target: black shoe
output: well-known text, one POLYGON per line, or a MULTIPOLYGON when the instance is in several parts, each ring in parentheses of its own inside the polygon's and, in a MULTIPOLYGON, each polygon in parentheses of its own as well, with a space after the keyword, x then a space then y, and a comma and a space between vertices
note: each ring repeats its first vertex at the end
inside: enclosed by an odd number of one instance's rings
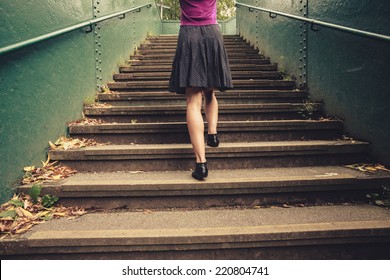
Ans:
POLYGON ((207 162, 203 163, 196 163, 195 171, 192 173, 192 177, 198 180, 202 180, 208 176, 208 173, 207 162))
POLYGON ((218 134, 208 134, 207 143, 208 146, 214 147, 218 147, 219 145, 219 141, 217 135, 218 134))

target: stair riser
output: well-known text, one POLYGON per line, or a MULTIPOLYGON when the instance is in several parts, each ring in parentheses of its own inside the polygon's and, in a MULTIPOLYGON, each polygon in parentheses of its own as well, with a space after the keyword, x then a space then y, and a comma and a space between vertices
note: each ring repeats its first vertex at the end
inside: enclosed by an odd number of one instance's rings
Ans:
MULTIPOLYGON (((258 142, 265 141, 289 141, 305 139, 318 140, 331 140, 341 138, 342 130, 313 130, 291 131, 268 131, 270 132, 252 131, 247 132, 241 131, 225 131, 221 129, 219 131, 219 138, 221 142, 250 142, 254 141, 258 142)), ((162 131, 158 132, 132 133, 120 133, 115 132, 102 134, 90 133, 86 134, 80 133, 71 133, 70 136, 74 138, 91 138, 100 143, 125 144, 135 143, 136 144, 155 144, 178 143, 191 143, 186 128, 176 132, 168 132, 162 131)))
MULTIPOLYGON (((132 55, 130 56, 130 60, 144 60, 148 61, 157 60, 168 60, 168 59, 173 61, 174 57, 174 53, 156 54, 146 54, 140 53, 142 54, 132 55)), ((234 52, 230 53, 227 53, 228 58, 231 59, 263 59, 261 58, 263 57, 258 54, 250 54, 239 52, 240 53, 234 52)))
MULTIPOLYGON (((270 83, 266 82, 262 83, 261 81, 251 81, 244 84, 238 84, 233 81, 234 85, 234 89, 238 90, 243 89, 251 89, 255 90, 262 89, 267 90, 265 89, 280 90, 291 90, 295 88, 295 85, 292 83, 281 81, 274 80, 274 83, 270 83)), ((141 91, 145 92, 150 91, 164 91, 164 92, 168 91, 168 86, 166 82, 160 85, 155 85, 147 84, 140 82, 137 85, 136 83, 130 84, 118 84, 112 83, 108 84, 109 89, 113 91, 125 91, 129 92, 134 91, 141 91)))
MULTIPOLYGON (((175 54, 176 48, 178 46, 169 46, 155 47, 149 46, 151 47, 140 47, 135 55, 141 54, 142 55, 156 55, 175 54)), ((251 54, 259 55, 259 52, 248 46, 247 47, 243 46, 244 47, 226 47, 226 52, 228 56, 237 54, 238 52, 243 55, 248 54, 253 55, 251 54)))
MULTIPOLYGON (((172 67, 170 63, 170 65, 160 66, 158 68, 155 66, 121 66, 120 68, 120 72, 123 73, 144 72, 155 72, 157 68, 160 72, 169 72, 170 74, 172 67)), ((275 64, 253 65, 247 64, 237 64, 235 65, 230 65, 231 71, 276 71, 277 69, 277 65, 275 64)))
MULTIPOLYGON (((178 121, 182 122, 186 120, 185 112, 181 113, 175 114, 137 114, 109 115, 105 115, 85 113, 86 116, 90 118, 96 118, 109 123, 115 122, 122 123, 134 122, 135 120, 137 123, 148 122, 167 122, 178 121)), ((220 112, 218 118, 221 121, 248 121, 271 120, 301 120, 305 119, 302 115, 296 112, 280 112, 260 113, 256 112, 238 113, 228 113, 220 112)), ((316 119, 321 113, 316 113, 312 115, 312 119, 316 119)))
MULTIPOLYGON (((253 153, 241 154, 230 154, 226 153, 218 157, 214 157, 208 153, 209 169, 235 169, 258 168, 283 167, 296 167, 301 166, 324 165, 351 164, 358 162, 366 162, 367 158, 362 154, 325 154, 297 155, 280 153, 273 156, 253 153)), ((99 172, 104 171, 108 172, 115 171, 141 170, 152 171, 162 171, 189 170, 194 168, 194 156, 189 153, 178 158, 163 158, 137 159, 133 158, 129 159, 112 159, 117 157, 103 156, 89 157, 89 160, 67 160, 62 157, 58 157, 50 156, 54 160, 58 160, 62 163, 79 171, 94 171, 99 172)))
MULTIPOLYGON (((234 260, 243 260, 247 259, 258 260, 334 260, 377 260, 382 259, 386 260, 390 258, 390 242, 387 235, 372 237, 360 236, 344 238, 323 238, 295 241, 285 240, 287 241, 279 240, 264 242, 240 242, 227 244, 223 242, 216 244, 181 245, 141 246, 129 246, 123 245, 71 247, 62 246, 54 247, 30 247, 24 244, 12 255, 3 255, 2 259, 25 260, 38 259, 71 260, 89 259, 94 260, 202 260, 225 260, 229 259, 234 260)), ((8 246, 12 250, 13 246, 8 246)))
MULTIPOLYGON (((126 100, 125 98, 115 100, 108 97, 99 98, 99 101, 109 104, 113 106, 138 106, 169 105, 185 105, 186 101, 182 98, 172 98, 152 99, 152 98, 126 100)), ((218 97, 218 102, 220 105, 229 104, 243 104, 266 103, 300 103, 305 99, 301 97, 281 98, 243 98, 239 99, 231 98, 224 98, 218 97)))
POLYGON ((280 205, 287 204, 291 205, 296 204, 311 204, 334 203, 365 202, 367 193, 371 192, 380 191, 380 187, 363 190, 342 191, 334 189, 331 185, 328 191, 316 192, 299 192, 295 191, 291 193, 275 193, 269 194, 265 193, 241 194, 234 194, 228 195, 224 194, 204 195, 189 195, 175 196, 170 194, 169 196, 135 196, 131 193, 119 192, 116 197, 114 194, 94 192, 95 197, 90 197, 90 193, 74 193, 71 198, 72 193, 67 193, 65 198, 61 192, 44 191, 44 194, 54 195, 60 198, 61 205, 66 206, 77 206, 89 209, 103 209, 107 210, 114 209, 127 209, 131 210, 144 209, 149 209, 156 210, 177 208, 189 210, 194 209, 205 209, 215 207, 244 207, 280 205))
MULTIPOLYGON (((114 81, 144 81, 155 80, 153 81, 160 80, 169 80, 171 74, 168 72, 164 73, 166 74, 156 73, 154 76, 153 73, 152 73, 148 75, 130 74, 117 74, 113 75, 113 77, 114 81)), ((278 80, 282 79, 282 75, 280 73, 268 72, 269 73, 265 72, 260 73, 256 72, 244 72, 240 73, 232 73, 232 77, 233 81, 239 79, 264 79, 268 80, 271 79, 278 80)))
MULTIPOLYGON (((156 60, 128 60, 126 64, 138 66, 141 65, 153 65, 157 67, 160 65, 172 65, 173 59, 160 59, 156 60)), ((233 58, 228 60, 230 65, 237 64, 252 64, 259 65, 270 64, 270 60, 266 59, 255 59, 233 58)))

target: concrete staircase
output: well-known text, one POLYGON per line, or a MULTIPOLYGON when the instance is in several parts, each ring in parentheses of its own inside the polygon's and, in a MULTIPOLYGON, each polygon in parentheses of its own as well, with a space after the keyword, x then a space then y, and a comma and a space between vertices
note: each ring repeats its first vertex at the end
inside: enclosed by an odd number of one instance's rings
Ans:
MULTIPOLYGON (((114 82, 108 84, 111 93, 98 94, 98 100, 107 105, 86 107, 84 113, 86 117, 100 119, 105 123, 90 125, 74 125, 69 127, 70 136, 76 138, 92 138, 101 143, 109 144, 73 150, 50 151, 50 157, 78 170, 79 174, 57 183, 45 184, 45 192, 59 196, 63 205, 77 205, 93 209, 117 209, 108 213, 95 212, 73 221, 59 220, 40 225, 20 237, 3 240, 0 244, 2 255, 7 258, 55 258, 59 259, 86 258, 100 259, 120 258, 145 259, 208 258, 253 259, 262 258, 271 259, 388 258, 390 254, 390 216, 388 210, 364 203, 366 193, 381 192, 383 186, 389 185, 390 175, 381 173, 366 173, 347 168, 342 165, 369 161, 369 143, 344 138, 342 121, 324 117, 323 104, 306 101, 307 91, 297 89, 294 81, 285 80, 275 64, 255 50, 239 36, 224 36, 235 88, 227 92, 217 92, 220 108, 219 132, 221 144, 218 148, 207 148, 206 152, 210 171, 208 179, 202 182, 193 180, 190 170, 195 164, 185 122, 185 97, 167 92, 168 82, 177 36, 161 36, 148 39, 114 77, 114 82)), ((25 191, 28 187, 20 187, 18 191, 25 191)))

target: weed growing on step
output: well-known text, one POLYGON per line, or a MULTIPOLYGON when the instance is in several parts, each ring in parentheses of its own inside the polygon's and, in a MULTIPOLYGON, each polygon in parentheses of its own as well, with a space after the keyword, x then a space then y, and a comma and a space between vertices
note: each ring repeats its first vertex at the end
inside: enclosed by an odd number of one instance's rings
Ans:
POLYGON ((298 114, 299 114, 304 118, 310 120, 312 119, 317 109, 316 103, 309 99, 307 99, 302 103, 302 107, 299 109, 298 114))
POLYGON ((85 107, 91 107, 96 101, 96 96, 91 96, 86 98, 85 98, 83 103, 85 107))

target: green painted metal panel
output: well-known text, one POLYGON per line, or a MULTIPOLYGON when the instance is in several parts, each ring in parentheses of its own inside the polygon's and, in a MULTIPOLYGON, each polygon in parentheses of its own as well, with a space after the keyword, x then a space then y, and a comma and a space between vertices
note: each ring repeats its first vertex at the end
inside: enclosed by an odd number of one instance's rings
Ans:
MULTIPOLYGON (((303 67, 304 63, 303 54, 304 47, 300 42, 304 39, 301 35, 306 28, 306 25, 296 21, 279 16, 275 18, 271 18, 268 13, 254 10, 252 13, 248 8, 242 7, 237 8, 237 25, 238 33, 250 42, 254 46, 271 58, 273 62, 278 63, 280 70, 289 74, 292 78, 297 80, 298 85, 304 86, 305 81, 305 77, 300 78, 301 72, 300 67, 303 67)), ((303 1, 293 0, 288 1, 282 0, 255 0, 245 1, 239 1, 250 5, 263 7, 302 16, 304 12, 303 9, 303 1)))
MULTIPOLYGON (((99 23, 94 29, 95 39, 96 67, 97 72, 96 79, 96 83, 97 91, 104 84, 112 80, 112 75, 118 71, 118 66, 124 63, 136 49, 139 44, 149 34, 158 33, 159 27, 157 22, 151 19, 158 17, 156 8, 151 7, 149 8, 143 8, 138 11, 128 13, 124 18, 116 20, 112 20, 99 23)), ((94 12, 95 16, 99 16, 108 14, 126 9, 130 7, 136 7, 149 2, 154 3, 149 1, 123 1, 95 1, 94 8, 94 12)))
POLYGON ((23 167, 29 165, 41 165, 40 161, 46 159, 48 141, 55 141, 60 135, 66 135, 66 122, 81 118, 83 101, 95 94, 97 81, 102 84, 110 81, 119 64, 123 63, 137 44, 144 39, 147 33, 158 34, 162 27, 154 2, 142 0, 122 1, 72 0, 65 1, 41 0, 38 5, 36 1, 15 1, 8 0, 0 2, 0 48, 12 44, 70 26, 93 18, 94 14, 98 17, 116 12, 146 3, 152 3, 153 7, 144 9, 134 15, 130 13, 123 19, 113 19, 97 25, 91 33, 80 30, 1 56, 0 75, 0 201, 8 199, 12 192, 12 188, 18 184, 23 174, 23 167))
POLYGON ((162 21, 162 34, 177 34, 179 33, 180 25, 180 21, 178 20, 166 20, 162 21))
POLYGON ((236 19, 234 16, 234 18, 221 22, 220 24, 222 28, 223 32, 223 34, 230 35, 235 35, 236 33, 236 19))
MULTIPOLYGON (((162 30, 161 34, 177 34, 179 33, 180 25, 180 21, 178 20, 165 20, 163 21, 162 22, 162 30)), ((221 32, 225 35, 232 35, 236 34, 236 18, 232 18, 232 19, 224 21, 219 21, 219 24, 221 28, 221 32)))
MULTIPOLYGON (((358 139, 366 140, 372 143, 374 158, 390 165, 390 112, 387 108, 390 100, 390 92, 386 82, 390 74, 390 45, 385 42, 369 39, 319 26, 319 31, 315 32, 305 25, 294 20, 278 16, 274 19, 270 18, 268 13, 260 12, 251 12, 246 8, 237 8, 237 31, 267 55, 291 76, 296 77, 298 85, 307 81, 312 99, 324 101, 327 111, 331 115, 340 117, 345 121, 346 133, 358 139)), ((325 0, 321 1, 299 0, 241 0, 239 2, 312 18, 345 26, 388 35, 390 34, 390 2, 378 0, 325 0)))
MULTIPOLYGON (((320 32, 309 32, 309 53, 308 76, 311 95, 315 99, 324 101, 329 114, 338 116, 344 120, 347 133, 355 138, 370 141, 373 147, 373 153, 376 159, 390 165, 390 111, 388 107, 390 103, 390 93, 388 82, 390 75, 390 43, 368 39, 320 27, 320 32)), ((390 2, 378 0, 331 0, 324 0, 309 5, 309 15, 314 18, 364 30, 383 34, 390 35, 390 2)))

